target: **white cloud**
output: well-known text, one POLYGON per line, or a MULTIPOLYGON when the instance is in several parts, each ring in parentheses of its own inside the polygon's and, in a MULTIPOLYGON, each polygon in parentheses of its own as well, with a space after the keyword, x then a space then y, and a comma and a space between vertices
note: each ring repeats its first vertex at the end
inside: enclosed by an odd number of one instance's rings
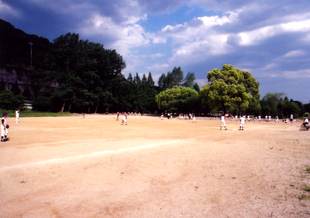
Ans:
POLYGON ((277 77, 284 78, 282 77, 289 78, 294 78, 292 79, 301 78, 310 78, 310 69, 301 69, 303 70, 290 71, 286 71, 270 73, 264 73, 264 76, 267 77, 277 77))
POLYGON ((169 65, 166 63, 162 64, 155 64, 148 67, 147 68, 148 70, 152 70, 165 72, 169 69, 169 65))
POLYGON ((221 17, 217 16, 210 16, 198 17, 197 19, 201 20, 203 22, 204 26, 204 27, 208 27, 210 28, 216 26, 221 26, 228 23, 235 22, 238 20, 238 13, 240 13, 240 9, 239 12, 228 12, 226 16, 221 17))
POLYGON ((160 58, 165 56, 165 54, 161 53, 158 53, 149 55, 152 59, 155 59, 160 58))
POLYGON ((172 47, 173 55, 169 59, 169 63, 176 66, 180 65, 184 65, 197 63, 205 60, 208 56, 217 55, 223 54, 227 52, 226 43, 228 34, 221 32, 216 30, 216 27, 224 25, 228 23, 235 22, 238 20, 238 12, 230 12, 225 16, 221 17, 217 16, 208 16, 193 18, 193 22, 194 21, 198 20, 202 22, 198 25, 191 26, 189 23, 179 24, 174 26, 168 25, 159 32, 159 36, 172 39, 172 47))
POLYGON ((310 30, 310 20, 304 20, 302 21, 285 23, 274 25, 264 27, 250 31, 246 32, 243 32, 239 33, 240 36, 242 40, 241 40, 240 44, 245 46, 250 45, 256 44, 263 40, 279 34, 293 32, 309 32, 310 30))
POLYGON ((280 27, 284 30, 282 31, 289 32, 296 32, 294 31, 303 32, 309 32, 310 30, 310 18, 309 20, 305 20, 294 22, 285 23, 280 25, 280 27))
POLYGON ((305 52, 301 50, 293 50, 295 51, 291 51, 285 54, 284 57, 287 58, 293 57, 300 56, 304 54, 305 54, 305 52))
POLYGON ((167 39, 163 37, 158 36, 154 36, 153 38, 152 36, 152 42, 155 44, 160 44, 168 42, 167 41, 167 39))
MULTIPOLYGON (((125 25, 121 25, 117 24, 109 17, 102 16, 98 15, 95 15, 89 19, 85 22, 82 25, 78 31, 83 35, 87 36, 91 35, 92 36, 96 35, 98 38, 103 37, 107 37, 110 39, 111 43, 107 45, 107 47, 115 49, 121 54, 125 56, 128 56, 130 48, 134 48, 146 45, 150 43, 150 40, 146 36, 144 29, 140 25, 136 24, 130 24, 126 23, 125 25)), ((139 20, 138 17, 134 19, 139 20)))
POLYGON ((19 17, 21 16, 21 12, 15 9, 14 9, 10 6, 9 5, 4 3, 0 0, 0 14, 3 15, 7 15, 15 17, 19 17))

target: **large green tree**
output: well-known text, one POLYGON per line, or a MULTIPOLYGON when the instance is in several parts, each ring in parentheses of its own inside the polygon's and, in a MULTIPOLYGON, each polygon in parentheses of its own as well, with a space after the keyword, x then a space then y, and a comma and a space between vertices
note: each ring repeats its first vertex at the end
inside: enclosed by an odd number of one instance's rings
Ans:
POLYGON ((155 101, 157 104, 159 109, 165 110, 168 109, 168 104, 173 101, 176 100, 184 100, 191 97, 195 96, 199 96, 198 95, 197 91, 190 88, 184 88, 177 86, 175 86, 170 89, 166 89, 166 90, 161 92, 155 96, 155 101))
POLYGON ((223 110, 225 113, 227 109, 232 109, 234 106, 238 108, 239 113, 247 107, 248 107, 250 102, 255 102, 259 101, 259 84, 251 74, 249 73, 235 68, 231 65, 224 65, 221 70, 217 69, 212 69, 214 70, 208 72, 207 76, 209 84, 205 85, 201 91, 202 99, 202 106, 205 107, 217 108, 223 110))
POLYGON ((163 89, 171 88, 174 86, 180 86, 183 80, 184 73, 183 72, 181 69, 181 67, 173 67, 175 68, 171 71, 173 72, 168 72, 166 76, 166 74, 162 74, 159 78, 158 82, 158 86, 163 89))
POLYGON ((48 56, 49 70, 51 76, 58 85, 55 95, 57 97, 63 101, 62 109, 63 111, 67 103, 67 110, 70 111, 72 106, 73 105, 81 110, 87 107, 89 112, 91 107, 95 107, 95 113, 100 105, 107 105, 107 103, 101 100, 108 100, 111 93, 109 90, 109 81, 121 74, 121 70, 126 66, 121 56, 114 50, 105 50, 102 44, 81 40, 79 39, 79 35, 74 33, 68 33, 63 35, 54 40, 52 48, 48 56))

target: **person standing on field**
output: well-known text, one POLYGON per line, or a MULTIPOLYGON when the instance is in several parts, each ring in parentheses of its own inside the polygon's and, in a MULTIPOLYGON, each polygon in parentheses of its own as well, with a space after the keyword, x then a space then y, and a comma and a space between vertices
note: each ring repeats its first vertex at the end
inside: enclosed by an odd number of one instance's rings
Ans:
POLYGON ((222 130, 222 124, 224 126, 225 130, 227 130, 225 121, 225 117, 224 114, 222 114, 221 119, 220 130, 222 130))
POLYGON ((246 117, 242 116, 240 118, 240 123, 239 130, 244 130, 244 126, 245 118, 246 117))
POLYGON ((279 119, 277 114, 275 121, 277 123, 279 123, 279 119))
POLYGON ((305 117, 304 119, 304 123, 302 124, 305 128, 308 123, 309 125, 308 117, 305 117))
POLYGON ((19 123, 19 111, 21 110, 17 109, 15 112, 16 118, 16 123, 19 123))
POLYGON ((122 126, 125 122, 125 125, 127 125, 127 114, 125 113, 123 118, 122 121, 122 126))
POLYGON ((193 115, 192 122, 195 123, 196 123, 196 118, 194 113, 193 115))
POLYGON ((290 122, 293 123, 293 114, 291 114, 290 117, 290 122))
POLYGON ((6 117, 7 119, 7 113, 5 113, 7 112, 3 113, 3 118, 1 120, 1 142, 5 142, 8 141, 8 136, 7 138, 8 132, 8 127, 6 117))

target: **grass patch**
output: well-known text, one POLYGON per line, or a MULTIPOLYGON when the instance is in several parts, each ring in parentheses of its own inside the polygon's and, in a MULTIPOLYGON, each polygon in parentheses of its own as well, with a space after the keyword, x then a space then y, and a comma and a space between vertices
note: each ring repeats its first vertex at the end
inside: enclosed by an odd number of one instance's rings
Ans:
MULTIPOLYGON (((40 112, 27 109, 25 110, 21 110, 20 113, 20 117, 52 117, 65 116, 69 116, 72 114, 69 112, 40 112)), ((8 117, 15 117, 15 112, 14 110, 10 110, 0 109, 0 114, 2 117, 3 112, 7 112, 8 113, 8 117)))
POLYGON ((310 172, 310 167, 307 167, 306 170, 309 174, 310 172))
POLYGON ((310 186, 309 186, 306 184, 304 184, 304 190, 310 192, 310 186))
POLYGON ((297 198, 300 200, 310 200, 310 196, 304 195, 304 194, 300 196, 297 198))

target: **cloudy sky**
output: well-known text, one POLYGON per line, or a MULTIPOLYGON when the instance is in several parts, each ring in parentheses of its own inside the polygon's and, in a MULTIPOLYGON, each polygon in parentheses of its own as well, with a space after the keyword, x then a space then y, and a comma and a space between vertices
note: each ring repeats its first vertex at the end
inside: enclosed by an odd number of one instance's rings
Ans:
POLYGON ((208 0, 65 0, 0 0, 0 18, 29 34, 35 34, 52 40, 69 32, 79 34, 81 39, 103 44, 108 49, 116 49, 118 53, 122 55, 128 67, 122 73, 127 77, 130 72, 134 75, 138 72, 140 76, 151 72, 156 83, 161 74, 172 71, 174 67, 181 67, 185 75, 189 72, 194 72, 196 76, 196 81, 201 87, 207 83, 206 73, 215 68, 221 69, 224 64, 230 64, 237 68, 250 72, 260 83, 260 93, 262 97, 268 92, 283 92, 290 98, 306 103, 310 103, 310 0, 304 0, 208 0))

